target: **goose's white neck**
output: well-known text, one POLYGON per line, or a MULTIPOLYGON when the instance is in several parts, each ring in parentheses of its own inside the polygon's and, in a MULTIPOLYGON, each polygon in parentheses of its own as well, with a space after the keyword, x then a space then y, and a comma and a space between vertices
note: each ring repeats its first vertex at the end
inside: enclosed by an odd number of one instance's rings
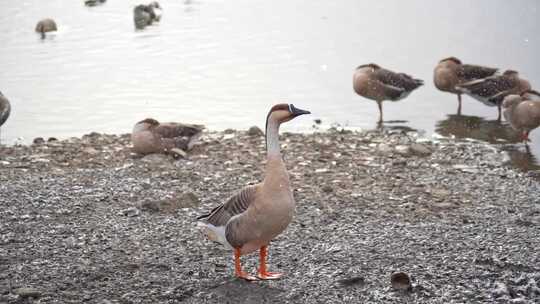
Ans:
POLYGON ((281 156, 279 138, 279 128, 280 124, 276 120, 269 116, 266 127, 266 139, 267 153, 267 157, 277 156, 281 156))

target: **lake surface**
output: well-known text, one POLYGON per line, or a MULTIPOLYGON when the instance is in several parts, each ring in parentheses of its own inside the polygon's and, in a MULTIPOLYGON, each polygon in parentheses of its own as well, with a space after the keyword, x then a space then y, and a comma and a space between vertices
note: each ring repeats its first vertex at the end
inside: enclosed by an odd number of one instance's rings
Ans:
MULTIPOLYGON (((159 120, 202 123, 212 130, 231 128, 246 129, 253 125, 263 126, 266 113, 272 104, 285 101, 312 111, 313 115, 296 120, 282 128, 289 131, 310 131, 315 118, 322 119, 323 127, 338 124, 351 128, 375 129, 378 112, 375 102, 358 97, 352 90, 352 73, 357 65, 374 62, 392 70, 406 72, 426 81, 426 85, 398 103, 384 102, 385 119, 403 121, 399 125, 425 131, 428 136, 436 132, 447 136, 470 137, 497 143, 512 143, 517 139, 507 128, 496 123, 497 111, 465 96, 463 103, 463 117, 456 116, 457 96, 438 91, 432 84, 433 68, 442 57, 455 56, 466 62, 517 70, 538 89, 540 85, 540 1, 467 1, 360 1, 356 0, 318 1, 297 0, 281 1, 237 0, 160 1, 164 11, 161 22, 142 31, 134 31, 133 7, 142 1, 110 0, 102 6, 85 7, 82 0, 28 0, 5 3, 0 11, 0 21, 4 28, 0 35, 0 89, 12 103, 12 115, 1 130, 2 143, 27 142, 38 136, 64 138, 92 132, 129 133, 134 123, 149 116, 159 120), (60 31, 42 40, 34 31, 36 21, 48 17, 55 18, 60 31)), ((520 145, 508 145, 509 155, 518 163, 534 164, 540 156, 540 129, 531 134, 530 154, 520 145)))

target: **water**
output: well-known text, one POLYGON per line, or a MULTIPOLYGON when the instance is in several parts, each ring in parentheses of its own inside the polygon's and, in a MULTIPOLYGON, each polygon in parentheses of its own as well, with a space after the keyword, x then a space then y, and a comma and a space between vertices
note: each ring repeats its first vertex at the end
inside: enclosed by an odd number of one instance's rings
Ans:
MULTIPOLYGON (((455 56, 468 63, 516 69, 536 87, 540 87, 540 20, 538 13, 540 2, 532 0, 518 2, 499 0, 467 1, 359 1, 355 0, 323 1, 292 0, 286 1, 236 0, 161 1, 163 16, 160 24, 138 32, 134 30, 132 10, 140 1, 110 0, 102 6, 88 8, 80 1, 54 0, 11 1, 0 10, 0 21, 4 29, 0 34, 0 89, 12 102, 12 115, 1 131, 3 143, 14 143, 18 138, 27 143, 37 136, 62 138, 81 135, 93 131, 113 133, 129 132, 135 122, 151 116, 159 120, 202 123, 212 130, 230 128, 245 129, 252 125, 263 126, 266 112, 276 102, 286 101, 314 112, 311 118, 304 117, 283 127, 291 132, 311 130, 314 118, 320 118, 326 126, 336 123, 352 128, 371 129, 375 127, 378 113, 375 102, 358 97, 352 90, 352 74, 355 67, 364 63, 375 62, 390 69, 406 72, 426 81, 426 85, 401 102, 384 104, 385 119, 407 121, 400 124, 411 128, 461 137, 471 137, 492 142, 512 143, 516 140, 507 136, 508 130, 492 122, 497 116, 496 110, 464 96, 462 119, 455 119, 457 96, 437 91, 432 83, 433 68, 442 57, 455 56), (60 32, 42 41, 33 30, 37 21, 47 17, 55 18, 60 32)), ((540 129, 530 134, 533 142, 529 153, 521 145, 509 146, 510 155, 518 153, 521 163, 534 164, 540 155, 540 129)))

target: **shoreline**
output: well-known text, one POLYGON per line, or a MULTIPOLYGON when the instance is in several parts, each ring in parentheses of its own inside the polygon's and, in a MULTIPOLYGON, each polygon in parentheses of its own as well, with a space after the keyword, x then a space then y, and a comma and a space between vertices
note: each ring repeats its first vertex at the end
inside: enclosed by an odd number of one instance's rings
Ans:
MULTIPOLYGON (((286 276, 280 281, 249 283, 232 278, 232 254, 204 239, 195 226, 195 217, 228 198, 243 186, 261 181, 264 162, 264 136, 249 136, 246 131, 227 130, 222 132, 204 132, 200 142, 185 159, 162 155, 135 156, 130 150, 129 135, 92 134, 38 145, 0 147, 0 218, 5 219, 0 226, 0 302, 18 303, 17 288, 33 288, 38 291, 41 303, 74 303, 82 299, 91 303, 143 303, 156 302, 217 303, 225 301, 306 303, 347 301, 435 303, 492 302, 521 299, 523 304, 540 301, 540 261, 538 256, 540 224, 540 184, 529 175, 502 165, 506 157, 501 149, 485 143, 440 138, 437 143, 423 140, 416 144, 417 134, 390 130, 357 132, 333 130, 303 134, 287 132, 280 134, 282 149, 297 204, 297 214, 288 229, 272 243, 270 249, 270 269, 285 272, 286 276), (406 272, 412 279, 412 292, 392 291, 389 276, 396 271, 406 272)), ((256 255, 243 257, 246 270, 252 270, 256 264, 256 255)))

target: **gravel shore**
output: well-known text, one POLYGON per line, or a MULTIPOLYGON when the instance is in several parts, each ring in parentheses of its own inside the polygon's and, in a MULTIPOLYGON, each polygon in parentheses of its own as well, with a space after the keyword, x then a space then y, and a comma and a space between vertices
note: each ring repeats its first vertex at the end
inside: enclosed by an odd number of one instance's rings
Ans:
MULTIPOLYGON (((0 147, 0 303, 353 303, 540 303, 540 186, 532 177, 503 165, 505 154, 497 148, 480 142, 443 139, 432 141, 419 140, 417 133, 397 130, 354 132, 332 129, 310 134, 282 134, 281 141, 297 204, 297 213, 289 228, 270 245, 270 270, 285 272, 285 277, 279 281, 246 282, 232 278, 233 254, 206 240, 197 229, 195 218, 225 200, 243 186, 260 181, 265 160, 263 136, 242 131, 206 132, 187 158, 158 155, 139 156, 131 152, 129 135, 106 135, 94 133, 82 137, 25 146, 0 147), (389 277, 396 272, 404 272, 411 278, 412 290, 399 291, 392 288, 389 277)), ((253 272, 257 264, 257 254, 243 257, 245 268, 253 272)))

